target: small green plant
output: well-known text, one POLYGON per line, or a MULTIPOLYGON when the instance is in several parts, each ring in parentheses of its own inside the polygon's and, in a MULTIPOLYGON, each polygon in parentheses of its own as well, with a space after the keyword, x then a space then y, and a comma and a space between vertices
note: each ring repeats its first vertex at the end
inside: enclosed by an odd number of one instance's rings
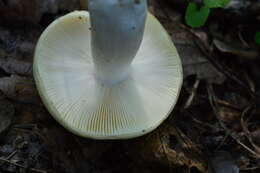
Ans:
POLYGON ((187 24, 192 27, 200 27, 204 25, 210 13, 210 9, 208 7, 204 6, 203 5, 200 9, 198 6, 195 2, 190 2, 188 6, 186 12, 185 19, 187 24))
POLYGON ((260 31, 258 32, 256 32, 255 36, 255 40, 256 44, 260 45, 260 31))
POLYGON ((200 8, 197 3, 193 2, 190 2, 188 5, 187 10, 186 8, 185 20, 187 24, 188 25, 193 28, 197 28, 203 26, 206 22, 209 16, 211 8, 222 8, 226 6, 230 1, 231 0, 203 0, 203 4, 200 8))

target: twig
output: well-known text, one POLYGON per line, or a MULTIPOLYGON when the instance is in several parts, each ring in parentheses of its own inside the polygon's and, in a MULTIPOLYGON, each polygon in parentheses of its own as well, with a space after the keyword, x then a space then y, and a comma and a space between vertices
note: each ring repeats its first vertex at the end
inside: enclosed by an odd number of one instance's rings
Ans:
MULTIPOLYGON (((6 159, 6 160, 10 160, 15 154, 16 156, 17 150, 13 151, 6 159)), ((0 167, 1 166, 5 163, 0 163, 0 167)))
POLYGON ((248 113, 251 108, 251 106, 247 107, 243 112, 241 118, 241 125, 243 129, 243 130, 245 133, 245 135, 250 143, 254 148, 259 155, 260 157, 260 147, 257 146, 253 141, 249 131, 247 127, 247 124, 244 120, 245 115, 248 113))
POLYGON ((211 85, 208 87, 208 91, 210 103, 212 107, 214 113, 220 125, 226 132, 229 136, 230 136, 239 144, 245 149, 251 153, 253 155, 257 157, 255 158, 259 158, 260 156, 260 155, 241 142, 237 137, 237 136, 234 135, 231 130, 226 127, 226 126, 219 117, 218 112, 216 108, 217 107, 217 103, 215 101, 215 97, 213 89, 211 85))
MULTIPOLYGON (((11 161, 3 158, 0 158, 0 161, 2 161, 16 166, 22 168, 26 169, 28 168, 24 166, 11 161)), ((37 169, 33 168, 30 168, 31 171, 41 173, 47 173, 47 171, 37 169)))
POLYGON ((13 126, 13 128, 26 129, 26 130, 31 129, 29 130, 37 128, 37 124, 17 124, 13 126))
MULTIPOLYGON (((208 166, 208 162, 206 162, 205 155, 207 155, 207 152, 202 152, 202 147, 200 146, 204 145, 201 143, 197 144, 198 140, 196 143, 194 142, 179 129, 180 128, 173 127, 176 133, 176 136, 181 145, 181 148, 185 156, 189 158, 188 159, 192 161, 195 166, 196 164, 197 170, 198 168, 201 172, 205 172, 206 171, 208 166)), ((199 137, 199 142, 201 142, 200 139, 199 137)), ((205 148, 204 149, 205 151, 205 148)), ((207 151, 207 148, 206 149, 207 151)))
POLYGON ((200 82, 200 80, 196 79, 196 80, 191 91, 191 93, 184 107, 184 109, 188 109, 186 108, 190 107, 191 104, 194 99, 194 98, 196 94, 196 92, 200 82))
MULTIPOLYGON (((231 109, 238 111, 242 111, 244 109, 239 108, 238 106, 228 102, 224 100, 222 100, 218 98, 215 99, 216 103, 218 103, 218 104, 231 109)), ((208 97, 204 95, 198 94, 197 92, 197 97, 204 100, 208 100, 208 97)), ((191 92, 192 91, 184 90, 190 94, 191 92)))
POLYGON ((224 137, 221 142, 217 147, 215 150, 216 151, 218 151, 221 147, 221 145, 222 147, 230 134, 226 132, 224 137))
POLYGON ((227 67, 223 64, 219 64, 216 60, 217 58, 213 56, 210 52, 210 51, 204 43, 202 39, 198 36, 196 34, 194 31, 182 24, 179 24, 179 26, 190 33, 196 38, 194 42, 200 50, 205 56, 205 57, 217 70, 228 78, 240 85, 241 87, 246 89, 249 93, 252 98, 255 98, 255 94, 254 91, 252 91, 250 86, 247 85, 239 79, 239 76, 235 74, 227 67))
MULTIPOLYGON (((240 80, 239 76, 233 73, 228 67, 223 64, 219 64, 216 60, 216 57, 213 57, 213 56, 210 52, 211 49, 207 48, 202 39, 198 36, 197 36, 195 32, 183 24, 178 24, 179 26, 190 33, 196 38, 194 42, 202 53, 204 54, 206 59, 222 74, 226 76, 228 78, 240 85, 243 88, 247 90, 250 96, 254 99, 256 98, 255 93, 256 92, 252 91, 251 87, 247 85, 243 82, 240 80)), ((163 10, 164 14, 169 20, 173 21, 167 10, 164 9, 158 2, 158 4, 163 10)))
POLYGON ((162 135, 162 132, 160 130, 160 128, 157 133, 157 137, 158 137, 163 149, 163 152, 167 160, 169 168, 169 171, 172 172, 173 170, 172 169, 172 165, 170 161, 169 157, 167 153, 167 148, 164 143, 160 134, 161 132, 162 135))
POLYGON ((238 37, 243 44, 246 48, 250 48, 249 44, 246 42, 241 33, 241 31, 238 32, 238 37))
POLYGON ((240 171, 245 171, 258 169, 260 168, 256 166, 257 167, 252 167, 240 169, 240 171))
POLYGON ((209 124, 211 123, 203 122, 193 117, 191 117, 193 121, 203 126, 208 127, 214 129, 221 130, 223 130, 219 128, 214 126, 214 125, 209 124))
POLYGON ((228 108, 235 109, 233 110, 241 111, 241 107, 240 109, 239 107, 228 102, 227 101, 216 98, 217 99, 216 102, 217 103, 228 108))

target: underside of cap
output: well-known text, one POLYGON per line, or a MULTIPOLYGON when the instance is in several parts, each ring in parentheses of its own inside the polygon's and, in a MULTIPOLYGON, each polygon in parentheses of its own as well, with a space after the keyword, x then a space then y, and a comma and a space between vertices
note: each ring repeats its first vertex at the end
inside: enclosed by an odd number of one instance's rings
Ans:
POLYGON ((94 67, 93 60, 91 56, 91 42, 89 14, 85 11, 75 11, 56 20, 44 31, 39 40, 36 49, 34 60, 34 76, 39 93, 45 105, 53 117, 66 128, 79 136, 97 139, 120 139, 137 137, 145 134, 153 130, 161 124, 168 116, 172 110, 177 100, 180 90, 182 82, 182 66, 177 52, 170 38, 167 33, 155 17, 150 14, 148 16, 143 40, 140 48, 130 67, 130 73, 126 80, 114 85, 105 85, 99 82, 94 76, 94 67))

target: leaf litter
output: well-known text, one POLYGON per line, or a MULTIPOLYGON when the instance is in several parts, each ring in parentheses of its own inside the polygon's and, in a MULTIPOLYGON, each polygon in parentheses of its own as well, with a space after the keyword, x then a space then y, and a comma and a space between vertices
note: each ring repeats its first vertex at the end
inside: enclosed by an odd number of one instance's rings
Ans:
MULTIPOLYGON (((184 13, 173 4, 185 4, 185 1, 171 0, 157 1, 151 0, 149 9, 160 21, 168 31, 179 52, 182 59, 184 71, 184 82, 180 98, 175 109, 167 120, 155 131, 145 136, 136 139, 121 141, 95 141, 78 137, 68 132, 55 121, 51 117, 40 101, 32 76, 32 63, 34 47, 39 36, 48 23, 67 11, 53 11, 49 14, 44 13, 34 19, 25 16, 27 27, 19 23, 15 26, 0 26, 0 108, 0 172, 30 172, 55 173, 61 172, 65 173, 84 172, 167 172, 194 173, 198 172, 233 173, 259 173, 259 144, 259 94, 260 78, 258 70, 260 65, 259 60, 259 49, 254 42, 254 33, 260 29, 255 25, 246 26, 244 21, 233 20, 240 25, 230 28, 230 23, 223 23, 223 17, 216 18, 220 11, 231 19, 237 19, 237 15, 244 3, 248 4, 241 10, 251 12, 258 21, 259 11, 251 5, 259 2, 241 1, 233 1, 224 9, 212 13, 206 26, 201 29, 192 29, 183 24, 184 13)), ((248 17, 247 13, 240 13, 244 18, 248 17)), ((4 3, 0 1, 0 9, 4 3)), ((13 15, 9 21, 14 20, 13 15)), ((4 20, 9 20, 7 15, 4 20)))

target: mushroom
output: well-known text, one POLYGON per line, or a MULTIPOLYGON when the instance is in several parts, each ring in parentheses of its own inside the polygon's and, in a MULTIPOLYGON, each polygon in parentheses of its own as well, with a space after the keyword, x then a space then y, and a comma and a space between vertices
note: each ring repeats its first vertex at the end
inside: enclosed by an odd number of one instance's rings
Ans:
POLYGON ((147 0, 89 0, 89 11, 75 11, 57 19, 47 27, 41 36, 36 47, 33 69, 37 88, 44 103, 51 114, 60 124, 73 133, 83 137, 98 139, 123 139, 137 137, 152 131, 166 119, 174 107, 180 92, 183 77, 181 62, 175 47, 166 31, 154 16, 147 12, 147 0))

